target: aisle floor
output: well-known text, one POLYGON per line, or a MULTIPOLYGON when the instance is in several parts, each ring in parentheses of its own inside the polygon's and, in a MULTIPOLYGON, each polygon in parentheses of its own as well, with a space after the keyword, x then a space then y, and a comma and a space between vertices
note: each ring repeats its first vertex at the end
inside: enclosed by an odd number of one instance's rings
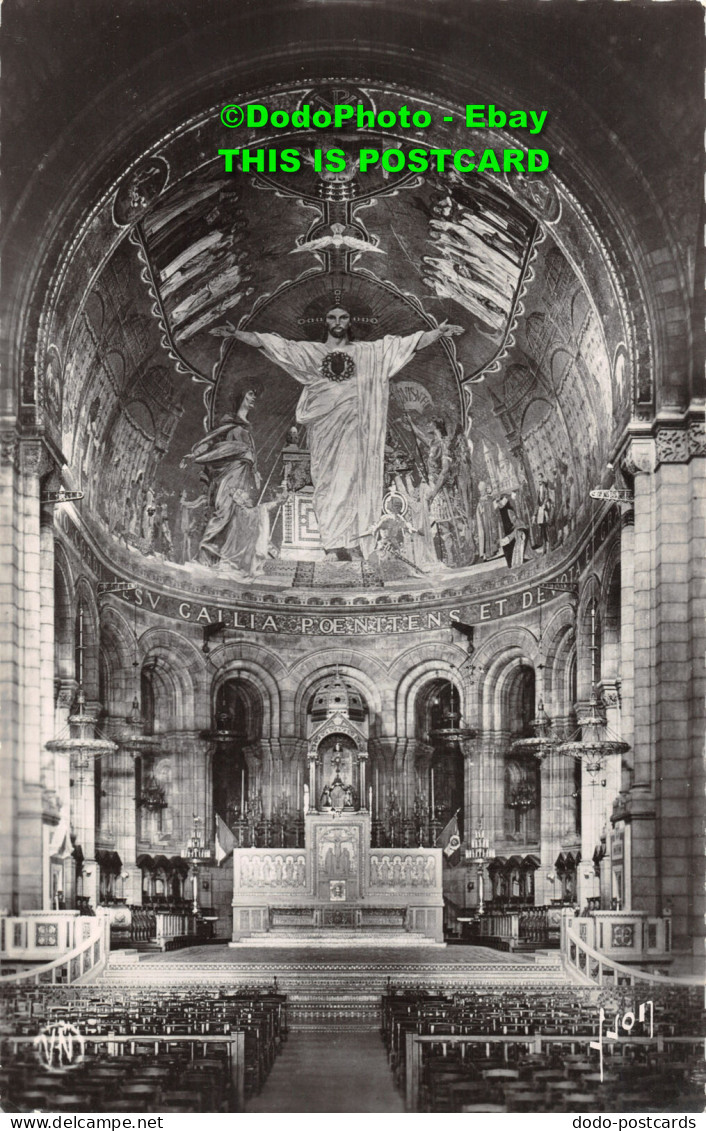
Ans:
POLYGON ((403 1101, 395 1086, 383 1043, 377 1031, 292 1031, 275 1063, 260 1095, 248 1102, 246 1111, 256 1113, 309 1113, 404 1112, 403 1101))

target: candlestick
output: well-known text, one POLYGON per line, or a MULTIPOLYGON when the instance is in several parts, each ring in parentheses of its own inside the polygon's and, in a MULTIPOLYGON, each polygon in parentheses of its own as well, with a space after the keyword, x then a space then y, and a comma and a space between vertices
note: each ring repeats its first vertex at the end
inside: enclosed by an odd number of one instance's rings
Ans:
POLYGON ((243 817, 245 809, 245 772, 243 768, 241 771, 241 781, 240 802, 241 818, 243 817))
POLYGON ((375 796, 376 812, 376 816, 379 820, 380 814, 380 800, 381 802, 379 783, 379 770, 376 766, 375 775, 375 796))
POLYGON ((431 815, 433 820, 435 814, 435 804, 434 781, 434 770, 432 766, 431 771, 431 815))
POLYGON ((373 789, 371 785, 368 792, 369 794, 369 810, 372 817, 373 807, 373 789))
POLYGON ((300 803, 301 791, 301 771, 299 767, 297 769, 297 782, 296 789, 295 810, 298 811, 300 803))

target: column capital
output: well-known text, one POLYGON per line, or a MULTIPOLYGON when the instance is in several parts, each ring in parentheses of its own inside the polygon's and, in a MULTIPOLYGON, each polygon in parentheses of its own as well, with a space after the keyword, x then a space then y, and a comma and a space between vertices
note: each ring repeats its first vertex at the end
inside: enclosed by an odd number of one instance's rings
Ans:
POLYGON ((596 686, 600 698, 606 707, 614 707, 618 705, 620 700, 620 693, 621 681, 617 677, 600 680, 596 686))
POLYGON ((45 473, 49 470, 45 456, 45 452, 42 444, 40 440, 35 438, 19 440, 19 458, 20 468, 23 474, 39 476, 43 464, 45 464, 45 473))
POLYGON ((661 463, 687 463, 693 458, 706 456, 706 431, 703 404, 695 402, 685 411, 662 410, 652 421, 634 421, 630 423, 617 447, 613 462, 631 478, 639 474, 651 474, 661 463))
POLYGON ((689 450, 691 455, 701 457, 706 456, 706 422, 702 419, 691 419, 689 425, 689 450))
POLYGON ((78 682, 73 678, 65 678, 57 681, 56 692, 56 705, 61 708, 69 710, 75 698, 78 687, 78 682))
POLYGON ((655 440, 651 434, 643 435, 630 435, 626 446, 621 456, 620 463, 621 467, 629 476, 633 477, 639 474, 650 474, 655 471, 657 464, 657 456, 655 440))

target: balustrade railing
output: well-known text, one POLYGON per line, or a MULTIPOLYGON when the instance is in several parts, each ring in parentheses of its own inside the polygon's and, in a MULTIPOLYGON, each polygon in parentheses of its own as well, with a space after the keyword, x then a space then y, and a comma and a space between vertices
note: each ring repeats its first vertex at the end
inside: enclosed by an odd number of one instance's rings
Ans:
POLYGON ((539 947, 548 946, 550 939, 549 907, 543 906, 496 910, 491 908, 478 920, 481 937, 498 939, 512 948, 522 943, 539 947))
POLYGON ((490 912, 480 918, 480 933, 482 937, 495 937, 511 942, 519 938, 519 916, 517 912, 496 913, 490 912))
POLYGON ((619 963, 596 950, 581 938, 574 927, 575 919, 566 915, 561 922, 561 952, 565 967, 576 980, 584 983, 605 986, 644 986, 646 989, 651 986, 703 986, 703 980, 698 978, 682 978, 676 979, 667 975, 652 973, 619 963))
POLYGON ((519 913, 519 940, 540 946, 548 944, 549 936, 548 908, 543 906, 523 909, 519 913))
POLYGON ((155 937, 156 931, 156 913, 152 910, 148 908, 133 905, 131 908, 132 919, 130 927, 130 941, 135 943, 149 940, 155 937))
POLYGON ((193 936, 198 934, 198 917, 192 913, 182 913, 169 912, 165 913, 157 913, 155 917, 155 937, 158 942, 165 939, 178 937, 193 936))
POLYGON ((110 950, 110 918, 99 909, 94 917, 83 917, 79 918, 81 940, 68 952, 49 963, 31 966, 26 970, 0 977, 0 986, 11 984, 46 984, 67 985, 91 981, 98 977, 107 964, 110 950))

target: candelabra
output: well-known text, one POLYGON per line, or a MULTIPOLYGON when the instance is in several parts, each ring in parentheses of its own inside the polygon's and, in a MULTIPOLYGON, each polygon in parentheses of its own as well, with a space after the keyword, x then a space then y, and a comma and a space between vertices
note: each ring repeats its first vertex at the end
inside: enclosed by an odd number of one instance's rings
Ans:
POLYGON ((401 813, 397 795, 393 790, 389 795, 385 809, 385 824, 389 842, 391 847, 397 847, 400 829, 401 813))
POLYGON ((193 899, 192 910, 194 915, 199 915, 198 890, 198 866, 210 858, 210 850, 206 845, 201 831, 202 819, 194 814, 193 821, 193 829, 192 834, 187 843, 184 854, 186 859, 190 860, 193 870, 192 880, 193 884, 193 899))
POLYGON ((546 713, 542 699, 540 698, 537 705, 536 715, 530 725, 533 732, 533 736, 521 738, 512 743, 511 749, 514 754, 530 754, 540 762, 544 760, 552 750, 558 747, 559 740, 552 730, 552 721, 546 713))
POLYGON ((279 841, 278 847, 284 847, 290 823, 289 795, 285 792, 280 798, 273 810, 272 815, 272 820, 273 830, 279 841))
POLYGON ((138 801, 139 806, 151 812, 157 812, 168 807, 165 788, 159 784, 153 776, 148 777, 143 785, 142 791, 138 801))
POLYGON ((490 847, 489 840, 481 825, 474 832, 470 842, 470 847, 466 848, 465 857, 467 863, 476 867, 478 886, 478 914, 482 915, 484 911, 484 864, 495 856, 494 850, 490 847))
POLYGON ((476 738, 478 733, 476 729, 463 725, 463 718, 457 705, 458 693, 454 685, 449 682, 449 706, 442 717, 442 726, 434 728, 430 733, 430 737, 438 742, 448 746, 460 745, 464 740, 470 740, 476 738))
POLYGON ((413 811, 414 815, 414 825, 419 847, 423 847, 429 838, 428 827, 428 806, 425 796, 418 790, 415 795, 413 811))
POLYGON ((519 783, 513 791, 507 804, 510 809, 525 811, 535 807, 536 803, 536 792, 531 783, 525 780, 519 783))

